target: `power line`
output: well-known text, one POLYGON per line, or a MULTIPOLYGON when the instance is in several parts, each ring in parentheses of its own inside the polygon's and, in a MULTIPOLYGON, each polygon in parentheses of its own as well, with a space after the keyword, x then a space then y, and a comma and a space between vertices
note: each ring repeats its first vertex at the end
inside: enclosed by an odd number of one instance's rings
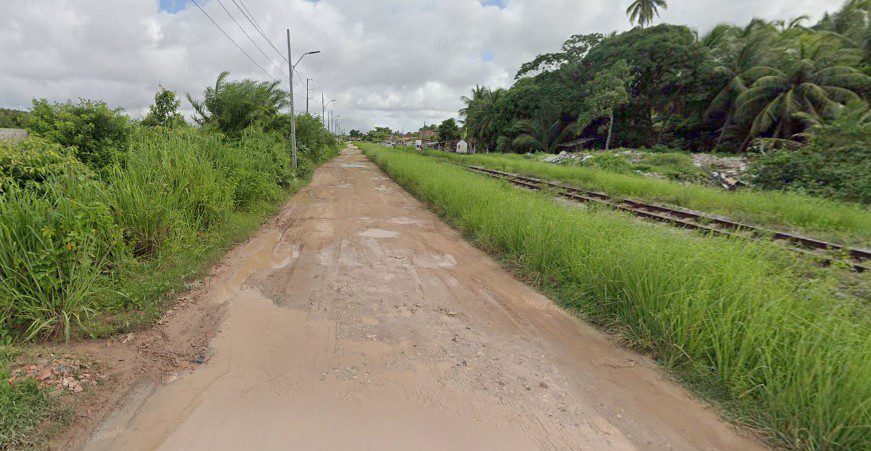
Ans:
MULTIPOLYGON (((231 0, 236 7, 263 38, 283 60, 289 63, 288 59, 274 44, 265 33, 244 0, 231 0)), ((300 83, 305 84, 304 78, 300 71, 293 67, 293 71, 300 83)))
POLYGON ((251 37, 239 23, 235 18, 225 6, 221 0, 217 0, 219 4, 232 20, 248 39, 272 65, 274 68, 278 69, 279 73, 282 73, 282 69, 275 64, 271 59, 255 41, 251 37))
POLYGON ((276 47, 263 31, 256 20, 253 15, 244 2, 244 0, 232 0, 236 6, 243 14, 246 18, 269 44, 285 61, 289 63, 286 56, 280 51, 276 47))
POLYGON ((270 74, 253 58, 243 49, 239 45, 224 29, 220 27, 210 15, 198 4, 196 0, 191 0, 195 5, 227 38, 231 41, 238 50, 242 52, 245 56, 270 78, 274 81, 279 81, 270 74))

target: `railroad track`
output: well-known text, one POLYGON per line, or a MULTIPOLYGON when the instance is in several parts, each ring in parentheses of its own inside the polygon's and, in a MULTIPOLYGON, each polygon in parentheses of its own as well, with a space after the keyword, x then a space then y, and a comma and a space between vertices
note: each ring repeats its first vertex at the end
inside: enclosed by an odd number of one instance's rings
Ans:
POLYGON ((771 230, 732 221, 711 215, 687 210, 641 202, 563 184, 472 165, 465 165, 470 171, 505 180, 517 186, 535 190, 550 189, 562 197, 576 201, 603 205, 613 209, 626 212, 647 219, 670 224, 674 226, 716 235, 738 237, 753 239, 768 239, 785 243, 788 249, 799 252, 820 260, 823 264, 830 264, 834 260, 847 260, 856 272, 863 272, 869 269, 864 263, 871 259, 871 254, 868 250, 853 248, 789 233, 771 230))

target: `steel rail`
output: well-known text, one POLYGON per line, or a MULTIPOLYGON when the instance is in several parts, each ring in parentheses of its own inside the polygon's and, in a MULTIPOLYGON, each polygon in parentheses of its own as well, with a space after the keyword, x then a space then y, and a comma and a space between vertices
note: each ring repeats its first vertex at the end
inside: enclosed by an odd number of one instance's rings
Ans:
POLYGON ((698 212, 642 202, 631 199, 613 196, 599 192, 586 190, 573 186, 547 181, 532 177, 471 165, 463 165, 468 169, 474 172, 506 180, 518 186, 535 190, 552 188, 561 196, 572 200, 603 205, 647 219, 670 224, 674 226, 716 235, 747 238, 768 239, 787 242, 791 250, 822 259, 823 263, 830 264, 834 256, 807 251, 807 249, 847 255, 855 271, 864 273, 868 268, 861 264, 871 259, 871 252, 863 249, 853 248, 785 232, 770 230, 698 212))

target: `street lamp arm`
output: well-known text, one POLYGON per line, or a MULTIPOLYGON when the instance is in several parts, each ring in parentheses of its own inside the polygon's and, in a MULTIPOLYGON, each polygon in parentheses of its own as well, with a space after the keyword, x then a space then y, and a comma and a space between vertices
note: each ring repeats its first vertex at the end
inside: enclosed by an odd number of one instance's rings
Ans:
POLYGON ((299 57, 299 58, 293 66, 294 69, 301 61, 304 57, 308 55, 321 53, 320 49, 315 51, 310 51, 305 53, 299 57))

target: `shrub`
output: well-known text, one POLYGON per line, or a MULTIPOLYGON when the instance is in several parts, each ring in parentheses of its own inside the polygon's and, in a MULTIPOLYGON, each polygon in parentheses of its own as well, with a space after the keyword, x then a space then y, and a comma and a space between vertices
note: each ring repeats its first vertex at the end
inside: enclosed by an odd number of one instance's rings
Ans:
POLYGON ((848 106, 835 120, 813 126, 807 134, 810 139, 806 145, 796 150, 778 150, 762 156, 756 160, 753 170, 756 184, 766 189, 799 191, 837 199, 871 204, 871 124, 868 107, 860 104, 848 106))
POLYGON ((91 168, 100 169, 117 161, 119 153, 123 151, 128 142, 131 129, 129 118, 119 109, 110 109, 105 103, 82 99, 76 105, 71 102, 50 104, 45 100, 34 100, 27 128, 32 132, 46 139, 71 149, 73 155, 91 168))
POLYGON ((58 144, 49 142, 41 138, 35 137, 30 137, 24 140, 16 141, 0 141, 0 192, 4 191, 3 186, 12 183, 22 188, 36 190, 42 190, 43 185, 48 179, 64 174, 86 176, 90 175, 90 171, 79 161, 70 154, 68 149, 58 144))
POLYGON ((608 171, 619 173, 627 173, 631 172, 631 165, 626 157, 612 153, 603 153, 592 156, 581 163, 581 166, 592 167, 608 171))

